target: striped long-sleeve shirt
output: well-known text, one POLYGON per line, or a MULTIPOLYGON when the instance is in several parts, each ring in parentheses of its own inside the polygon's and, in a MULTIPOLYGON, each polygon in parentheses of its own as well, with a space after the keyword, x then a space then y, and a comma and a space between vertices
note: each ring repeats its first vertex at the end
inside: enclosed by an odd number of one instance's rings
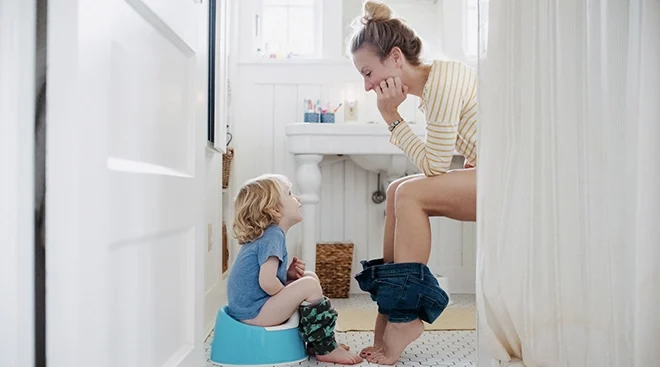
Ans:
POLYGON ((413 132, 407 123, 403 122, 396 127, 391 134, 390 141, 401 149, 418 167, 427 176, 433 176, 448 172, 455 151, 464 156, 471 165, 476 166, 477 160, 477 119, 477 74, 475 69, 464 63, 453 61, 434 61, 427 82, 424 87, 420 109, 425 113, 426 121, 426 137, 424 141, 413 132))

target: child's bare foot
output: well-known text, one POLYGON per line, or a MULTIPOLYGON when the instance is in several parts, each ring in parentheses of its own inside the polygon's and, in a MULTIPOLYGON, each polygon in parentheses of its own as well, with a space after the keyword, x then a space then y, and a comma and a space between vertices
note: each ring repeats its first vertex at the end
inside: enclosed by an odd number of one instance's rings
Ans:
POLYGON ((373 346, 365 347, 360 353, 360 357, 366 358, 373 353, 381 350, 383 345, 382 340, 385 329, 387 322, 387 316, 383 314, 378 313, 375 324, 374 333, 374 341, 373 346))
POLYGON ((387 323, 383 339, 383 347, 381 351, 373 352, 367 359, 369 362, 383 365, 393 365, 399 358, 407 346, 417 339, 424 332, 424 326, 421 320, 417 319, 407 323, 387 323))
MULTIPOLYGON (((314 352, 312 347, 308 345, 306 349, 308 355, 314 355, 314 352)), ((350 347, 348 345, 341 343, 340 342, 339 346, 347 351, 351 350, 350 349, 350 347)))
POLYGON ((355 353, 350 352, 340 346, 339 346, 328 354, 316 356, 317 361, 335 363, 349 365, 358 364, 363 360, 360 356, 355 353))

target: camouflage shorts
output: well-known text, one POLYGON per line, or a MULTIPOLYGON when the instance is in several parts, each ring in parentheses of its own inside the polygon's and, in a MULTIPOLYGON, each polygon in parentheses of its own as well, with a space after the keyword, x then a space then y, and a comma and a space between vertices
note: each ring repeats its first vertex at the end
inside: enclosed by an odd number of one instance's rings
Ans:
POLYGON ((328 298, 324 297, 320 303, 312 305, 300 306, 300 316, 299 331, 303 339, 313 351, 316 355, 325 355, 337 348, 337 344, 334 333, 337 317, 337 311, 333 309, 328 298))

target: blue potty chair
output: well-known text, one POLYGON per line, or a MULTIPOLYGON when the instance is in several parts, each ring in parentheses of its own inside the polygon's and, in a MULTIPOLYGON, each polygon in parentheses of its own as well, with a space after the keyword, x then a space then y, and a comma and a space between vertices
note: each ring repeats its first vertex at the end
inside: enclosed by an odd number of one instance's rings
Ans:
POLYGON ((258 327, 242 323, 234 319, 226 313, 226 305, 218 310, 214 334, 211 346, 210 361, 215 364, 226 366, 253 366, 266 365, 271 366, 276 365, 297 363, 308 359, 304 342, 298 332, 299 315, 297 311, 288 321, 281 325, 270 327, 258 327))

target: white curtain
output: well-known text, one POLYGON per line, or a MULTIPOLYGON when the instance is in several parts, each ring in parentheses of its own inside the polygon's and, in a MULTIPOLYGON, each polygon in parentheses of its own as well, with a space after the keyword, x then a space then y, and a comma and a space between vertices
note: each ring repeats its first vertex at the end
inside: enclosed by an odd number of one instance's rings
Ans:
POLYGON ((480 58, 480 141, 478 183, 478 217, 477 294, 480 346, 490 360, 480 359, 479 366, 503 366, 516 359, 518 365, 533 366, 625 367, 660 366, 660 0, 490 0, 487 52, 480 58))

